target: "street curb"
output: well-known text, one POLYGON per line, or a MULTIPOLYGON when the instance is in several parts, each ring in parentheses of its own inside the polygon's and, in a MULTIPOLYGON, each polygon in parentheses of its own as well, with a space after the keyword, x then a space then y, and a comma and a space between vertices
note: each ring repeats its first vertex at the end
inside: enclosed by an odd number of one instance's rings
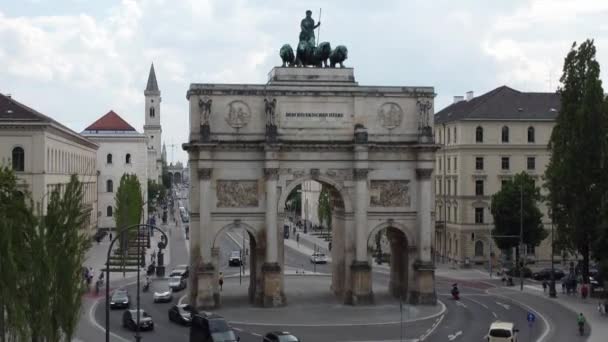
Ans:
MULTIPOLYGON (((295 324, 287 323, 263 323, 232 321, 227 321, 231 324, 237 325, 254 326, 278 326, 276 325, 291 327, 341 327, 364 326, 377 326, 394 325, 401 324, 401 321, 396 321, 373 323, 348 323, 326 324, 307 324, 293 323, 295 324)), ((446 305, 442 301, 438 300, 437 302, 441 307, 440 311, 429 315, 408 320, 404 320, 403 323, 410 323, 422 321, 434 318, 443 315, 447 309, 446 305)))

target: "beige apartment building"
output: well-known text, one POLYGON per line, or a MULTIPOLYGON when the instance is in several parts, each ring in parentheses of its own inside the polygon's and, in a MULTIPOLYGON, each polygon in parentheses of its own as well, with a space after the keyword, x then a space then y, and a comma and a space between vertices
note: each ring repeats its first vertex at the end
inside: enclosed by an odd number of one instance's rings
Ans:
MULTIPOLYGON (((503 183, 521 171, 529 173, 536 181, 538 186, 542 185, 544 172, 550 160, 548 144, 560 104, 559 96, 555 93, 539 93, 521 92, 503 85, 476 98, 471 91, 464 96, 456 96, 452 104, 435 114, 435 141, 443 147, 436 153, 435 182, 436 208, 435 255, 439 261, 451 262, 461 266, 469 264, 486 264, 491 259, 495 265, 502 253, 498 251, 490 235, 493 225, 493 219, 490 211, 492 195, 500 190, 503 183)), ((551 255, 550 235, 539 247, 526 246, 527 258, 538 260, 549 260, 551 255)), ((540 203, 539 207, 543 213, 543 222, 547 230, 552 228, 545 204, 540 203)))
POLYGON ((24 192, 29 192, 35 205, 44 212, 47 206, 50 193, 57 188, 62 190, 69 181, 72 174, 77 174, 84 187, 84 202, 90 210, 90 218, 88 224, 88 233, 92 234, 97 225, 97 179, 96 156, 98 145, 66 127, 58 122, 15 100, 11 97, 0 94, 0 163, 13 169, 24 192))

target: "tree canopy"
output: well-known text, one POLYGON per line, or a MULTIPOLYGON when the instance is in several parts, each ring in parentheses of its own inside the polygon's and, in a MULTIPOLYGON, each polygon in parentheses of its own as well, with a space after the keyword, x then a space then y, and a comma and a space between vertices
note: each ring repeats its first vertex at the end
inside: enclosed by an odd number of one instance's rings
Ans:
POLYGON ((549 191, 548 199, 557 229, 557 238, 561 245, 572 251, 578 251, 583 257, 583 275, 587 280, 591 243, 597 240, 602 231, 602 203, 607 191, 606 172, 608 150, 606 142, 608 124, 606 107, 600 74, 600 66, 596 59, 596 49, 592 40, 587 40, 579 46, 574 42, 564 61, 563 72, 560 80, 562 85, 558 90, 561 102, 561 106, 550 140, 551 159, 546 171, 546 186, 549 191))
MULTIPOLYGON (((519 236, 522 217, 523 219, 523 244, 537 246, 548 235, 542 224, 542 214, 537 204, 541 200, 540 189, 535 186, 534 179, 525 172, 521 172, 504 184, 501 190, 492 196, 491 207, 495 227, 492 234, 498 236, 519 236)), ((506 237, 494 237, 494 240, 500 249, 508 249, 519 246, 520 238, 506 237)), ((516 261, 520 260, 518 251, 516 254, 516 261)))

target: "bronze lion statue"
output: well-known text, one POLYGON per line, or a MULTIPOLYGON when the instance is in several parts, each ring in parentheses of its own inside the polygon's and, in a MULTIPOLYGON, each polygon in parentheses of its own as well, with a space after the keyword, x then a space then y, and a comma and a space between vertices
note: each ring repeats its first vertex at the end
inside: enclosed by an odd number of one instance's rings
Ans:
POLYGON ((344 68, 343 62, 348 58, 348 52, 347 47, 343 45, 339 45, 333 50, 331 52, 329 56, 330 62, 330 67, 334 68, 336 64, 340 64, 340 68, 344 68))
POLYGON ((282 60, 282 67, 286 67, 287 66, 291 67, 294 66, 295 58, 294 52, 292 48, 289 44, 284 44, 280 49, 280 56, 282 60))

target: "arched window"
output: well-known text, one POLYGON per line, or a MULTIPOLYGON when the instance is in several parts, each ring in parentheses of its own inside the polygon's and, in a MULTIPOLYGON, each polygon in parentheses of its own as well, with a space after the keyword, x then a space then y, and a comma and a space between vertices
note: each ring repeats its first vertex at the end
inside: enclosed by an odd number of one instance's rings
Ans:
POLYGON ((112 164, 112 154, 107 154, 107 164, 112 164))
POLYGON ((482 257, 484 254, 484 247, 483 242, 478 240, 478 241, 475 242, 475 256, 478 257, 482 257))
POLYGON ((149 116, 152 118, 156 117, 155 116, 155 111, 154 107, 150 107, 149 112, 149 116))
POLYGON ((477 143, 482 143, 483 141, 483 128, 480 126, 479 125, 476 129, 475 138, 477 143))
POLYGON ((501 141, 504 143, 508 143, 509 141, 509 129, 507 126, 503 126, 501 132, 501 141))
POLYGON ((131 164, 131 156, 128 152, 125 157, 125 160, 126 164, 131 164))
POLYGON ((527 139, 528 143, 534 143, 535 141, 535 132, 534 127, 529 127, 527 131, 527 139))
POLYGON ((113 209, 112 206, 108 206, 107 209, 107 217, 112 217, 113 213, 113 209))
POLYGON ((106 191, 109 192, 113 192, 113 181, 111 180, 107 180, 106 185, 106 191))
POLYGON ((13 170, 16 171, 24 171, 24 151, 22 147, 14 147, 12 151, 12 162, 13 170))

